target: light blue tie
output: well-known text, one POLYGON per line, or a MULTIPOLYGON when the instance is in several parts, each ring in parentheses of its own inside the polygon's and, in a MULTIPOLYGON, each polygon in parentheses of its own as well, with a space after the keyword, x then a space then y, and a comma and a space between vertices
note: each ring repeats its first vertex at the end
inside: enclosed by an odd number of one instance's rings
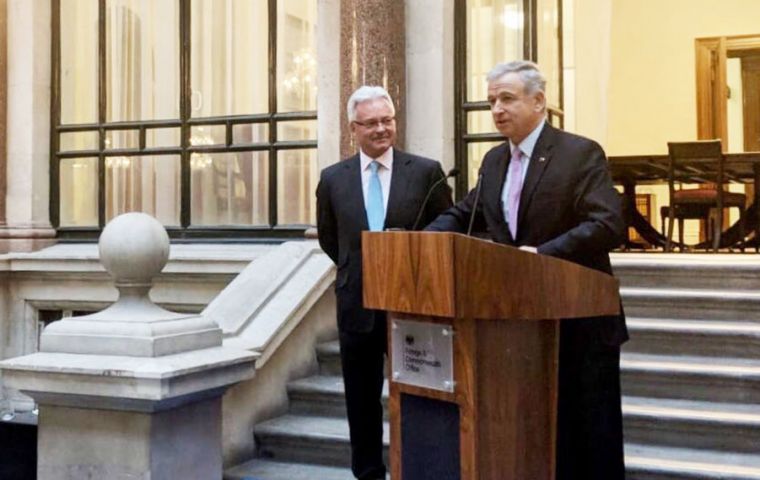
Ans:
POLYGON ((369 181, 366 210, 368 222, 370 231, 382 231, 384 222, 385 213, 384 208, 382 188, 378 174, 379 163, 373 160, 370 164, 371 173, 369 181))

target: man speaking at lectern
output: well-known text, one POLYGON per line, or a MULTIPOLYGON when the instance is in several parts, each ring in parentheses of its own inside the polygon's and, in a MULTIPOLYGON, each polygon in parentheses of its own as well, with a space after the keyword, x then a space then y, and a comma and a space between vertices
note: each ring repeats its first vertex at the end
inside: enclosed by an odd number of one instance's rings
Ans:
POLYGON ((385 479, 386 471, 382 455, 383 412, 381 402, 384 357, 387 337, 385 312, 363 309, 361 232, 365 230, 376 231, 392 228, 412 230, 425 225, 452 205, 450 190, 438 162, 409 154, 393 148, 396 137, 395 110, 389 94, 381 87, 362 86, 348 100, 347 110, 351 131, 361 151, 355 155, 323 170, 317 190, 318 236, 320 245, 337 266, 336 286, 337 312, 342 366, 351 443, 352 471, 358 479, 385 479))
MULTIPOLYGON (((622 242, 625 226, 621 212, 621 201, 611 181, 604 152, 599 145, 591 140, 556 129, 546 121, 545 78, 533 62, 517 61, 496 65, 488 75, 488 97, 495 126, 508 140, 487 152, 483 159, 478 184, 463 200, 437 218, 426 230, 466 232, 474 219, 486 227, 491 238, 497 242, 568 260, 608 274, 612 273, 608 252, 622 242)), ((560 347, 557 434, 557 480, 624 480, 621 400, 619 374, 620 345, 628 338, 624 316, 575 319, 560 323, 560 347)))

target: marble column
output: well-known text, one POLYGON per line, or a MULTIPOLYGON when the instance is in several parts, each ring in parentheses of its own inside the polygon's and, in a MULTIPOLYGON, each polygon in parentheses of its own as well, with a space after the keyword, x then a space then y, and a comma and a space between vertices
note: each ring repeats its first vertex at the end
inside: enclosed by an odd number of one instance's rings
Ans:
POLYGON ((341 0, 340 35, 340 83, 341 87, 340 100, 341 132, 341 157, 345 158, 355 153, 357 149, 352 140, 349 127, 346 119, 345 106, 352 92, 361 85, 381 85, 387 89, 394 101, 396 112, 398 136, 397 145, 402 149, 405 144, 406 79, 405 0, 341 0))
POLYGON ((0 252, 33 250, 52 244, 56 233, 51 227, 49 218, 51 62, 51 16, 52 6, 50 0, 5 0, 7 17, 7 108, 5 129, 6 139, 5 180, 0 182, 5 205, 2 210, 5 222, 0 225, 0 252))

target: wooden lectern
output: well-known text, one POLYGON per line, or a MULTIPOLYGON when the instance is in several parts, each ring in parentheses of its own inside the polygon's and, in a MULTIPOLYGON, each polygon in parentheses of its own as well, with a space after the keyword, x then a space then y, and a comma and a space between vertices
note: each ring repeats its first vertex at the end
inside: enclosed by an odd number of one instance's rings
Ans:
POLYGON ((555 468, 559 319, 619 314, 618 282, 611 276, 569 262, 458 234, 431 232, 366 232, 362 233, 364 306, 389 311, 389 352, 392 375, 390 382, 391 472, 393 480, 554 480, 555 468), (435 374, 447 360, 430 357, 430 346, 408 333, 397 339, 400 324, 425 328, 449 336, 453 382, 445 382, 448 388, 425 387, 403 379, 404 375, 417 375, 418 366, 435 374))

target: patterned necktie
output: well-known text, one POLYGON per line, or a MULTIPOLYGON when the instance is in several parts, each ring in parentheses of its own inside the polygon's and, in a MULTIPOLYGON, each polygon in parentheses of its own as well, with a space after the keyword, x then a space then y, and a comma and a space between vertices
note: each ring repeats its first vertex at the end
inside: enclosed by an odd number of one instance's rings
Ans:
POLYGON ((366 209, 367 217, 370 231, 382 231, 384 222, 385 215, 382 188, 378 174, 379 163, 373 160, 370 164, 371 173, 369 181, 367 196, 366 209))
POLYGON ((515 148, 510 161, 508 175, 509 175, 508 212, 508 227, 513 239, 516 240, 517 226, 519 206, 523 180, 522 175, 523 155, 519 148, 515 148))

